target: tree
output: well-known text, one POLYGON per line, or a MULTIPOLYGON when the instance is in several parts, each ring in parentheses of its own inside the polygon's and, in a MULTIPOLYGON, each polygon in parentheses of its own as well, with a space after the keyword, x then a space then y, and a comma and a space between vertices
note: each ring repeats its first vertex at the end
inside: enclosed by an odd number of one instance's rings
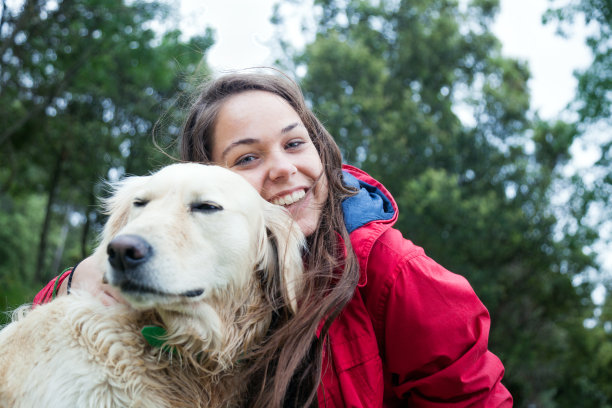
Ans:
POLYGON ((170 116, 178 93, 187 88, 190 75, 204 75, 208 69, 202 57, 214 41, 211 29, 184 42, 178 30, 158 34, 151 29, 151 22, 167 16, 167 8, 162 3, 147 1, 125 2, 121 0, 65 0, 57 2, 26 0, 19 9, 11 9, 3 1, 0 22, 0 53, 3 63, 0 68, 0 204, 2 211, 0 222, 9 228, 6 238, 11 256, 0 260, 0 280, 14 285, 0 285, 14 300, 18 296, 10 288, 22 287, 20 303, 30 300, 35 290, 57 273, 56 265, 70 265, 87 255, 101 220, 96 210, 96 197, 103 194, 102 179, 127 173, 144 173, 168 161, 167 157, 155 150, 151 137, 154 126, 159 124, 155 137, 164 147, 176 129, 158 121, 161 116, 170 116), (22 228, 29 228, 28 234, 22 234, 22 228), (36 230, 37 240, 31 240, 36 230))
MULTIPOLYGON (((592 52, 593 60, 587 68, 573 73, 579 82, 574 100, 569 104, 568 111, 576 113, 575 126, 579 129, 581 142, 599 150, 599 156, 591 168, 583 169, 573 169, 574 177, 583 180, 580 191, 575 195, 590 196, 593 203, 589 223, 600 232, 598 247, 604 256, 609 259, 609 250, 612 244, 612 207, 610 199, 612 192, 612 99, 612 2, 608 0, 573 0, 559 4, 558 1, 549 0, 550 8, 543 17, 543 23, 556 24, 558 34, 565 37, 572 35, 572 28, 575 22, 581 20, 586 25, 588 33, 586 44, 592 52)), ((606 403, 610 405, 609 398, 612 393, 610 385, 610 365, 611 359, 610 346, 612 339, 612 316, 610 312, 612 305, 612 277, 609 271, 596 270, 590 275, 608 290, 603 302, 596 310, 595 317, 589 321, 593 328, 594 338, 584 339, 581 343, 582 351, 594 356, 591 377, 596 379, 595 388, 590 390, 596 395, 604 394, 608 396, 606 403)))
MULTIPOLYGON (((560 224, 559 209, 551 199, 569 183, 574 187, 580 180, 564 180, 560 171, 570 158, 569 148, 579 134, 577 126, 560 121, 545 122, 529 111, 528 65, 502 56, 500 44, 489 28, 499 8, 497 0, 474 0, 465 5, 455 0, 421 1, 316 0, 315 39, 300 51, 285 47, 290 59, 281 63, 304 73, 299 79, 309 102, 340 145, 347 162, 358 165, 386 184, 398 201, 400 216, 397 227, 446 267, 467 277, 491 312, 493 325, 489 347, 502 358, 506 367, 505 381, 519 406, 576 406, 574 397, 583 397, 583 406, 612 400, 612 395, 602 392, 592 393, 598 382, 590 368, 591 360, 575 352, 575 345, 594 341, 594 333, 585 329, 582 322, 593 314, 589 281, 574 286, 573 279, 596 265, 593 255, 584 251, 598 236, 584 221, 589 205, 589 197, 577 197, 570 205, 571 222, 560 224)), ((283 15, 278 7, 274 20, 282 31, 283 15)))
MULTIPOLYGON (((595 218, 598 228, 603 231, 612 229, 609 221, 612 211, 609 200, 612 193, 612 139, 611 135, 612 117, 612 2, 608 0, 573 0, 559 5, 557 1, 549 0, 551 8, 543 16, 543 23, 557 24, 557 32, 562 36, 571 36, 572 27, 576 20, 582 20, 587 27, 588 35, 585 42, 592 52, 593 60, 588 68, 574 72, 578 82, 577 92, 568 110, 577 113, 576 125, 585 144, 595 145, 599 152, 599 158, 589 170, 576 173, 582 178, 593 181, 585 185, 585 189, 599 201, 598 214, 595 218)), ((609 233, 601 238, 610 245, 612 235, 609 233)))
POLYGON ((544 23, 558 22, 558 33, 563 36, 568 36, 571 26, 576 19, 583 19, 585 24, 591 28, 590 33, 586 40, 587 46, 592 50, 593 60, 589 67, 576 73, 579 83, 576 98, 581 121, 589 121, 604 120, 612 125, 612 115, 610 114, 612 106, 612 3, 608 0, 572 0, 561 6, 557 5, 558 1, 549 0, 551 7, 543 17, 544 23))

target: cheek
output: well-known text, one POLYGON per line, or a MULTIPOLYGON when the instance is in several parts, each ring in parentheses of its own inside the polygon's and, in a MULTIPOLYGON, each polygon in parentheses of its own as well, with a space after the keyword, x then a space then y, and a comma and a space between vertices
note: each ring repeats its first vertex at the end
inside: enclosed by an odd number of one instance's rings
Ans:
POLYGON ((309 206, 305 208, 303 213, 297 217, 297 220, 303 233, 307 236, 311 235, 317 227, 322 216, 324 208, 328 195, 328 188, 327 179, 324 175, 319 181, 315 187, 312 201, 309 206))
POLYGON ((323 170, 323 166, 321 158, 319 154, 314 145, 311 145, 311 148, 309 149, 308 160, 312 167, 314 172, 319 175, 323 170))
MULTIPOLYGON (((317 201, 321 207, 322 208, 326 201, 328 197, 329 191, 329 187, 327 178, 325 174, 323 174, 317 186, 317 190, 316 193, 317 197, 317 201)), ((322 168, 321 171, 322 173, 322 168)))

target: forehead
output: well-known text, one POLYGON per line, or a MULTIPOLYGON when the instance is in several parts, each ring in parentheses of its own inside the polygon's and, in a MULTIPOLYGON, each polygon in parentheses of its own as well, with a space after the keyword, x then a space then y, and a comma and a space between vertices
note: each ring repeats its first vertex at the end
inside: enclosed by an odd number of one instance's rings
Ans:
POLYGON ((300 116, 286 100, 275 94, 264 91, 247 91, 228 98, 221 106, 216 121, 213 136, 215 142, 220 143, 230 139, 249 137, 261 137, 263 133, 279 131, 289 123, 302 123, 300 116))
POLYGON ((259 199, 259 195, 247 181, 243 178, 227 169, 217 166, 189 163, 182 163, 168 166, 149 177, 141 192, 149 196, 176 194, 183 196, 188 200, 193 199, 230 200, 235 202, 254 201, 259 199))
POLYGON ((218 122, 226 119, 230 119, 235 122, 245 119, 279 117, 277 116, 288 115, 294 117, 299 117, 298 113, 294 109, 287 100, 276 94, 267 91, 255 90, 249 90, 231 96, 225 99, 221 106, 219 111, 218 122))

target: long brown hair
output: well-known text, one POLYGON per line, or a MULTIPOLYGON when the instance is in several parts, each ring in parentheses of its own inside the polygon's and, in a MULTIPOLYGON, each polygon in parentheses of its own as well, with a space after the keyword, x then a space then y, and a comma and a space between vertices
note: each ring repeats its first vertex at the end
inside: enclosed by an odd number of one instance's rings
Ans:
POLYGON ((307 106, 299 86, 285 75, 256 72, 225 74, 203 85, 184 123, 180 140, 181 160, 210 163, 212 143, 216 119, 223 103, 230 97, 243 92, 256 90, 268 92, 282 97, 297 113, 306 127, 322 161, 329 191, 316 231, 308 239, 308 252, 304 255, 307 271, 297 313, 291 318, 277 318, 273 330, 249 371, 250 393, 247 397, 247 407, 271 407, 316 405, 316 396, 321 374, 323 349, 330 326, 353 296, 359 277, 359 269, 344 222, 341 204, 343 199, 355 193, 342 183, 342 159, 340 150, 333 138, 307 106), (346 248, 338 247, 342 240, 346 248))

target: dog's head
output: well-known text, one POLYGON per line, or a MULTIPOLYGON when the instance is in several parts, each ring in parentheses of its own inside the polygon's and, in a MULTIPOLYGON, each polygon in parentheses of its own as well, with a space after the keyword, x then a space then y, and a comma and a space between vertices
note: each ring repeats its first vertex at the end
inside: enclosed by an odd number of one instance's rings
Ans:
MULTIPOLYGON (((251 185, 240 176, 224 168, 190 163, 170 165, 149 176, 125 178, 105 204, 109 215, 96 256, 106 259, 105 280, 118 288, 129 303, 137 309, 156 309, 167 325, 187 325, 194 334, 208 341, 209 345, 224 341, 228 328, 238 317, 256 309, 255 304, 262 301, 268 285, 276 285, 289 308, 295 311, 297 290, 303 269, 301 254, 303 238, 298 226, 283 208, 266 202, 251 185)), ((264 330, 269 319, 258 322, 256 330, 264 330)), ((169 331, 181 329, 169 327, 169 331)))

